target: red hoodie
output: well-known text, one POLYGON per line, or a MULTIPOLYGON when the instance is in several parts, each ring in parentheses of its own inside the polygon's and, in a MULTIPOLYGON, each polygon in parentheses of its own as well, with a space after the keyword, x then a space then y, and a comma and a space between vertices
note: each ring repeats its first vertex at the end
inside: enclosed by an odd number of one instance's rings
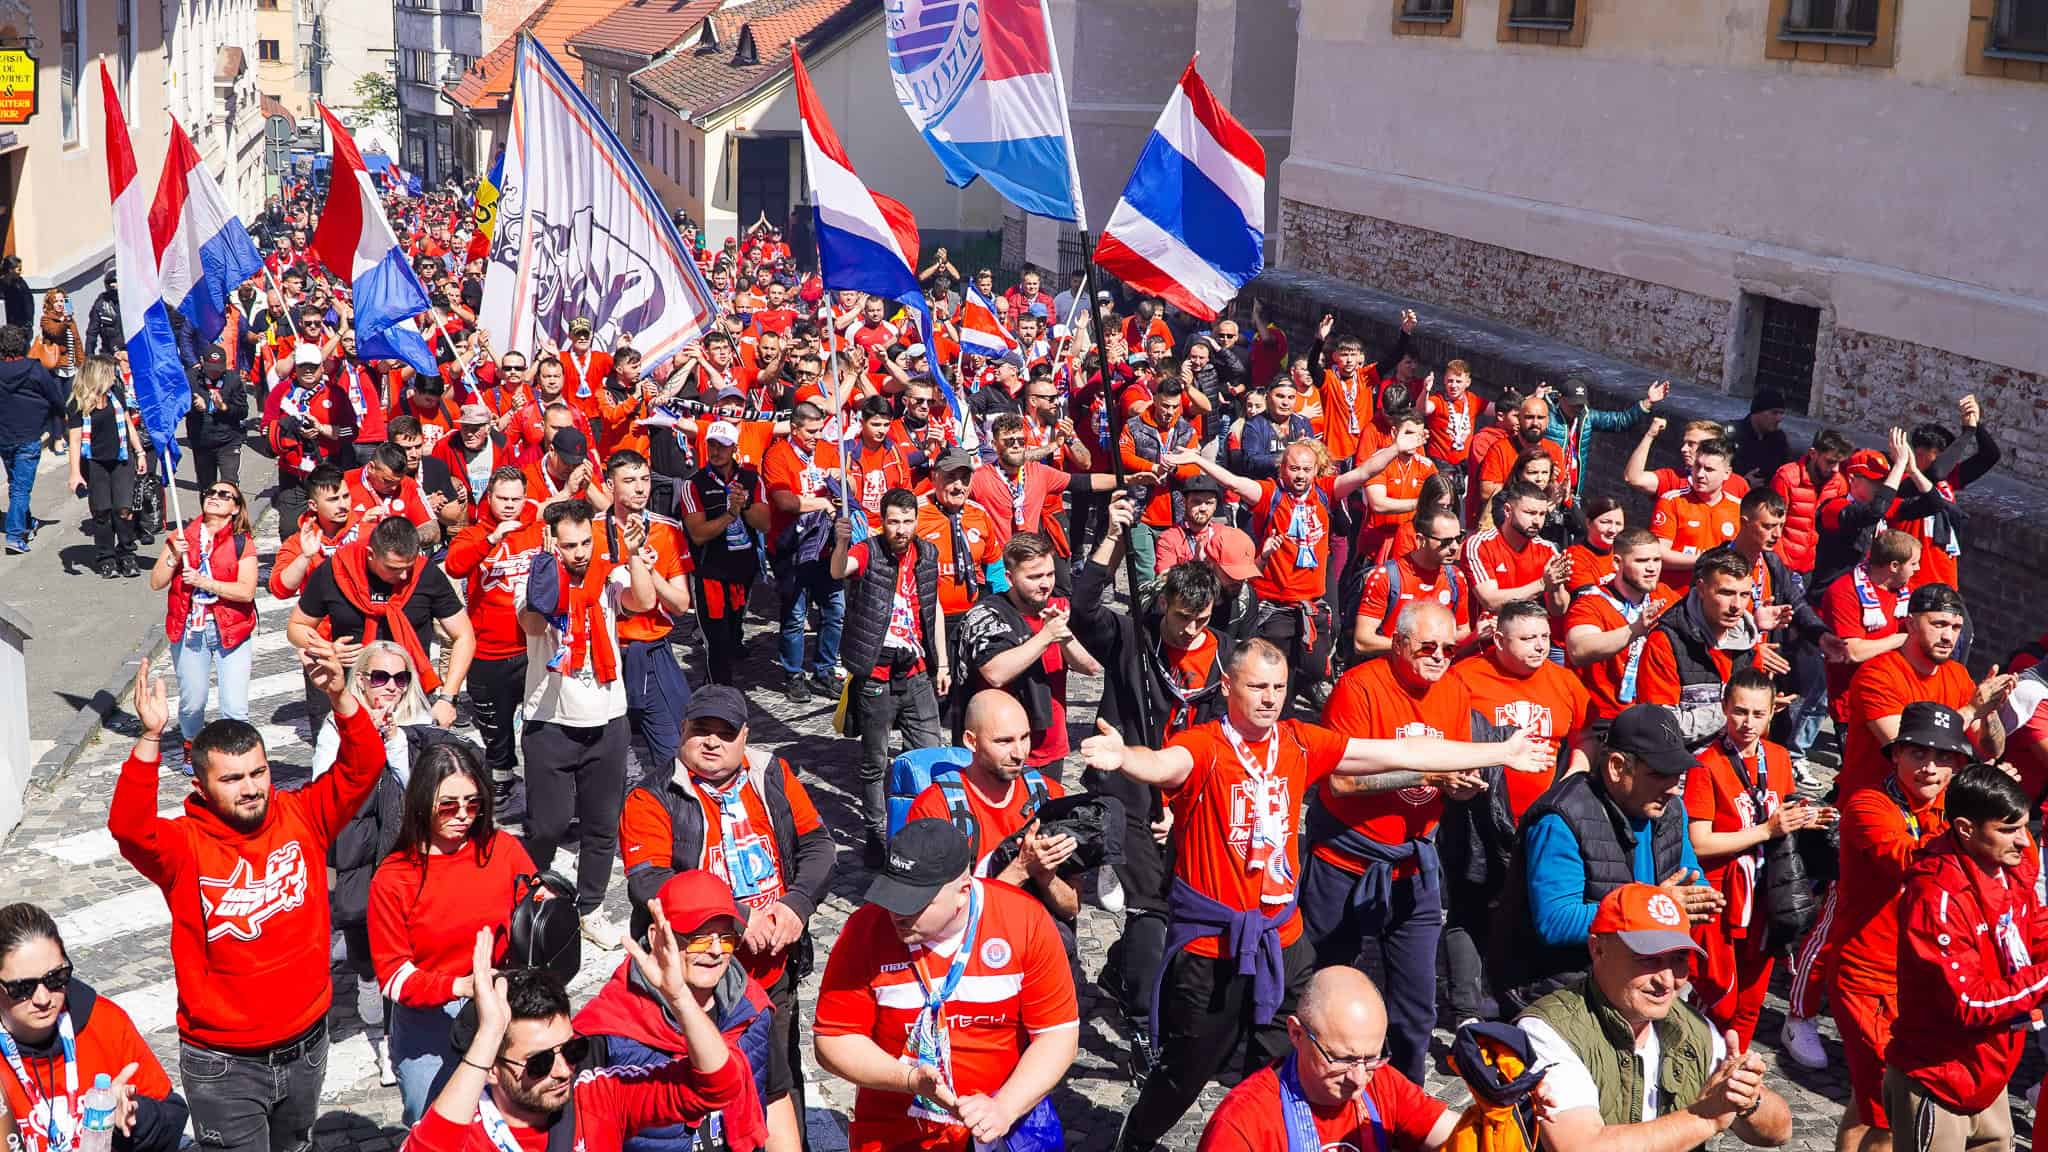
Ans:
MULTIPOLYGON (((728 1061, 714 1074, 701 1074, 687 1059, 653 1067, 613 1067, 580 1072, 573 1087, 572 1132, 560 1152, 620 1152, 626 1138, 643 1129, 679 1123, 699 1124, 713 1112, 760 1114, 760 1105, 746 1106, 754 1097, 752 1078, 745 1057, 729 1049, 728 1061)), ((480 1120, 461 1126, 431 1108, 409 1132, 400 1152, 500 1152, 480 1120)), ((551 1129, 512 1128, 522 1152, 546 1152, 555 1148, 551 1129)), ((765 1145, 765 1125, 757 1131, 725 1131, 732 1152, 753 1152, 765 1145)))
POLYGON ((1887 1065, 1911 1079, 1949 1111, 1969 1116, 1990 1107, 2014 1079, 2029 1031, 2013 1027, 2026 1020, 2048 994, 2048 913, 2035 890, 2039 865, 2030 845, 2018 867, 1989 869, 1966 854, 1951 835, 1932 843, 1908 875, 1899 907, 1898 1014, 1885 1055, 1887 1065), (2000 928, 2008 916, 2016 945, 2009 957, 1999 943, 2000 928))
POLYGON ((125 858, 163 891, 172 919, 171 945, 178 990, 178 1022, 181 1038, 202 1047, 257 1051, 281 1045, 307 1032, 324 1017, 333 995, 328 962, 330 923, 325 863, 331 841, 370 795, 386 763, 386 748, 366 709, 336 717, 341 747, 335 770, 294 791, 273 790, 264 821, 248 834, 231 827, 195 796, 187 796, 183 819, 158 818, 158 762, 128 758, 113 793, 107 826, 125 858))
POLYGON ((476 504, 481 519, 462 529, 451 543, 443 564, 448 576, 467 580, 465 601, 477 640, 475 658, 483 660, 502 660, 526 654, 526 640, 519 623, 518 612, 532 558, 546 546, 545 526, 537 522, 538 505, 530 500, 521 506, 521 526, 492 544, 491 535, 499 523, 491 514, 488 500, 476 504))

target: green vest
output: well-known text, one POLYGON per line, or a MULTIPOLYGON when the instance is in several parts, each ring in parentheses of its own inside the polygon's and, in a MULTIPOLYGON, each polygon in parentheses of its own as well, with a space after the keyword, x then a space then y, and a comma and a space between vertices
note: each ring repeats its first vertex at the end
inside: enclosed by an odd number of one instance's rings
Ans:
MULTIPOLYGON (((1601 1117, 1608 1126, 1641 1123, 1642 1088, 1632 1029, 1589 977, 1579 983, 1548 994, 1532 1004, 1526 1012, 1549 1024, 1583 1061, 1599 1094, 1601 1117)), ((1707 1021, 1683 1002, 1678 1002, 1669 1016, 1655 1025, 1660 1045, 1660 1091, 1666 1111, 1676 1111, 1699 1099, 1713 1068, 1713 1033, 1707 1021)))

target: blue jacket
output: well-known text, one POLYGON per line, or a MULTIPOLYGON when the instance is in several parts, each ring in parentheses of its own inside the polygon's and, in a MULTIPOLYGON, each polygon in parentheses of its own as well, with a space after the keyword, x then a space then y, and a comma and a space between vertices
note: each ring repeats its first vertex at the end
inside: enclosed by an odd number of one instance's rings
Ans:
MULTIPOLYGON (((578 1033, 604 1037, 607 1066, 645 1067, 666 1064, 687 1051, 680 1029, 629 959, 574 1019, 578 1033)), ((764 1109, 773 1011, 767 994, 735 959, 712 997, 718 1026, 730 1044, 746 1058, 754 1079, 757 1100, 764 1109)), ((641 1130, 626 1139, 622 1152, 692 1152, 697 1143, 697 1130, 678 1124, 641 1130)))
MULTIPOLYGON (((1587 471, 1593 433, 1629 430, 1649 414, 1640 404, 1632 404, 1625 408, 1605 410, 1588 408, 1580 417, 1582 427, 1577 446, 1577 459, 1574 464, 1581 488, 1587 471)), ((1561 447, 1569 445, 1569 426, 1562 416, 1561 406, 1553 402, 1545 438, 1561 447)), ((1579 493, 1576 489, 1572 494, 1575 504, 1579 493)))
MULTIPOLYGON (((1279 432, 1268 414, 1260 414, 1247 419, 1242 427, 1238 457, 1242 467, 1238 471, 1249 479, 1271 479, 1276 477, 1283 449, 1279 432)), ((1289 417, 1288 440, 1313 438, 1313 426, 1307 418, 1298 413, 1289 417)))
MULTIPOLYGON (((1583 899, 1587 873, 1577 842, 1562 816, 1547 812, 1528 829, 1525 871, 1531 920, 1538 934, 1550 945, 1560 947, 1585 943, 1598 906, 1583 899)), ((1647 818, 1631 823, 1636 840, 1633 870, 1636 882, 1656 885, 1665 878, 1654 875, 1652 822, 1647 818)), ((1688 836, 1680 845, 1681 866, 1697 873, 1701 868, 1688 836)))

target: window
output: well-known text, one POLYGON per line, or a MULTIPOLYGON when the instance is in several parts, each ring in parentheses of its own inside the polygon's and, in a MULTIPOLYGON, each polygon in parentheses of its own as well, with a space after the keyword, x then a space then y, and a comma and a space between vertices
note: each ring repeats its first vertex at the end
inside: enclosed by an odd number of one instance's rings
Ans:
POLYGON ((643 100, 637 96, 633 96, 630 106, 632 122, 631 129, 631 147, 637 153, 644 154, 645 143, 644 126, 646 111, 643 100))
POLYGON ((1740 298, 1736 338, 1740 352, 1751 368, 1751 394, 1773 390, 1784 396, 1790 411, 1803 414, 1810 409, 1821 316, 1819 308, 1746 292, 1740 298))
POLYGON ((135 62, 134 28, 135 24, 135 0, 115 0, 114 8, 115 12, 116 56, 120 66, 116 74, 116 85, 128 116, 132 118, 135 112, 130 99, 131 83, 135 62))
POLYGON ((1568 46, 1578 46, 1584 43, 1586 19, 1576 0, 1502 0, 1497 37, 1500 41, 1568 46))
POLYGON ((693 137, 688 142, 688 185, 693 191, 696 187, 698 176, 697 140, 693 137))
POLYGON ((1396 35, 1438 36, 1456 38, 1462 34, 1462 11, 1458 0, 1394 0, 1393 9, 1394 16, 1393 29, 1396 35))
POLYGON ((431 51, 419 49, 403 49, 400 56, 401 72, 402 78, 409 82, 419 84, 433 84, 437 82, 434 66, 434 55, 431 51))
POLYGON ((280 43, 275 39, 258 39, 258 55, 259 61, 268 62, 277 62, 281 60, 280 43))
POLYGON ((607 118, 615 129, 618 123, 620 110, 618 79, 614 76, 608 81, 608 99, 607 118))
POLYGON ((80 142, 82 122, 80 95, 84 66, 83 23, 81 7, 83 0, 60 0, 59 43, 60 101, 63 139, 67 144, 80 142))
POLYGON ((2048 82, 2048 0, 1971 0, 1965 69, 1972 75, 2048 82))
POLYGON ((1772 0, 1767 22, 1766 58, 1781 60, 1880 67, 1890 67, 1893 63, 1897 0, 1772 0))

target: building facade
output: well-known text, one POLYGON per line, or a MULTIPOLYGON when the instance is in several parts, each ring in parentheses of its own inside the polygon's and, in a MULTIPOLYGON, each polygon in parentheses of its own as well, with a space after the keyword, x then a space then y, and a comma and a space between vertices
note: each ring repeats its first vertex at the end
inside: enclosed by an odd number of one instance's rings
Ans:
POLYGON ((483 54, 483 0, 395 0, 395 36, 402 141, 401 166, 430 185, 471 173, 472 146, 466 135, 472 130, 442 94, 444 86, 458 81, 483 54))
POLYGON ((350 132, 360 149, 381 151, 394 158, 401 156, 399 117, 378 112, 365 104, 361 82, 367 77, 377 77, 381 87, 397 87, 396 19, 391 2, 363 3, 358 0, 298 0, 310 7, 321 49, 317 57, 322 94, 314 96, 335 112, 350 132))
POLYGON ((2042 1, 1730 0, 1714 5, 1637 4, 1611 0, 1302 0, 1291 155, 1279 169, 1279 263, 1485 316, 1740 396, 1773 387, 1809 416, 1868 432, 1884 425, 1953 418, 1956 397, 1976 392, 2019 475, 2048 480, 2048 263, 2040 259, 2039 193, 2048 171, 2038 127, 2048 120, 2048 8, 2042 1))
POLYGON ((319 5, 316 0, 255 0, 255 60, 256 82, 259 92, 276 100, 296 120, 304 120, 312 114, 312 104, 319 77, 319 55, 322 49, 317 34, 319 5))
MULTIPOLYGON (((259 99, 255 0, 183 0, 168 6, 172 20, 165 37, 168 72, 163 102, 184 126, 200 156, 219 181, 230 206, 250 218, 261 208, 267 188, 263 166, 265 125, 259 99)), ((109 6, 87 2, 86 8, 113 7, 118 16, 143 5, 133 0, 114 0, 109 6)), ((133 100, 150 112, 160 103, 155 95, 137 92, 133 100)))

